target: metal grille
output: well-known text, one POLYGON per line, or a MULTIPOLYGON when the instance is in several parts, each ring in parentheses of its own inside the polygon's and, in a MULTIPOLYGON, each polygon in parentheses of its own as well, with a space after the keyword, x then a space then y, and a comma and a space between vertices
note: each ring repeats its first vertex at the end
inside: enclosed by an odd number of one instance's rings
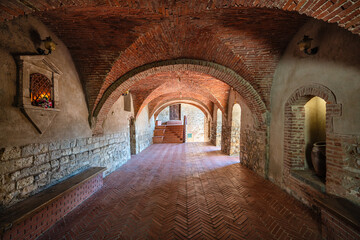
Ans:
POLYGON ((47 100, 51 102, 52 101, 51 96, 52 84, 50 80, 45 76, 39 73, 35 73, 30 75, 30 85, 31 101, 32 105, 38 106, 38 101, 42 99, 47 98, 47 100))

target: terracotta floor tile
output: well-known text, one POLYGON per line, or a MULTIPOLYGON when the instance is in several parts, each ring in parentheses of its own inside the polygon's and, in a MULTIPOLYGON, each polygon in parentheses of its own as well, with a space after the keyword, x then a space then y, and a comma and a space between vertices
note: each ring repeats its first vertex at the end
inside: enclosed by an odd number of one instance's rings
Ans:
POLYGON ((239 160, 235 157, 226 156, 220 153, 219 148, 203 143, 186 143, 184 144, 155 144, 134 157, 120 168, 105 178, 103 188, 96 193, 44 234, 40 239, 223 239, 308 239, 309 234, 314 239, 320 239, 320 225, 307 208, 273 184, 257 175, 239 164, 239 160))

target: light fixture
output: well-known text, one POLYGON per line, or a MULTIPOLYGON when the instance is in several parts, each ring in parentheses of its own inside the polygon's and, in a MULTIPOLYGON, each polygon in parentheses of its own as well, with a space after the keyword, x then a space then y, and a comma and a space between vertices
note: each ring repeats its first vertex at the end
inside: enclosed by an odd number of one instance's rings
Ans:
POLYGON ((318 51, 318 47, 312 48, 311 47, 311 43, 313 39, 306 35, 304 35, 304 38, 300 41, 297 44, 299 48, 299 50, 304 52, 305 54, 309 55, 313 55, 317 53, 318 51))
POLYGON ((39 48, 37 50, 39 54, 44 55, 48 55, 52 53, 56 48, 56 46, 57 44, 53 41, 51 37, 49 37, 51 36, 47 37, 43 40, 41 40, 44 44, 44 46, 46 50, 39 48), (48 50, 48 52, 47 53, 44 51, 48 50))

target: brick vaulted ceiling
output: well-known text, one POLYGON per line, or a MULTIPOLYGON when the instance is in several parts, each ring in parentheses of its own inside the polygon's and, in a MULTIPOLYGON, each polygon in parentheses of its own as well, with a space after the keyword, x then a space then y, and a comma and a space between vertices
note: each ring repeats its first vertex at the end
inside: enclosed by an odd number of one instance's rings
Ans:
MULTIPOLYGON (((296 13, 290 13, 278 10, 252 8, 223 9, 208 11, 192 15, 164 17, 160 15, 139 10, 130 11, 120 8, 97 7, 95 8, 79 8, 69 9, 65 11, 53 10, 38 13, 39 18, 45 23, 62 39, 69 49, 77 66, 84 84, 90 111, 95 108, 103 94, 111 85, 114 81, 134 68, 157 61, 181 58, 200 59, 218 63, 234 70, 251 83, 264 102, 268 103, 272 78, 277 62, 288 43, 294 35, 307 19, 296 13)), ((136 95, 137 100, 142 97, 136 95)))
MULTIPOLYGON (((294 0, 290 1, 280 0, 271 1, 257 0, 227 1, 223 0, 165 1, 139 1, 105 0, 94 1, 63 0, 59 1, 45 0, 7 1, 0 1, 0 22, 24 14, 33 14, 45 23, 66 45, 70 51, 81 77, 87 99, 90 115, 94 112, 102 97, 115 81, 129 72, 144 65, 166 60, 183 58, 203 60, 216 63, 233 70, 249 83, 260 97, 262 102, 268 107, 272 79, 277 64, 285 48, 294 35, 307 20, 309 16, 331 22, 335 22, 356 34, 360 34, 360 1, 342 0, 323 1, 294 0)), ((212 102, 222 108, 226 107, 227 94, 229 87, 210 76, 182 71, 171 72, 151 75, 132 83, 127 83, 123 89, 130 88, 135 100, 135 111, 139 112, 148 102, 154 105, 166 95, 170 99, 171 94, 178 96, 180 92, 194 91, 198 94, 206 97, 205 105, 212 102), (206 84, 210 83, 216 87, 209 89, 206 84), (179 76, 182 81, 178 82, 179 76)))

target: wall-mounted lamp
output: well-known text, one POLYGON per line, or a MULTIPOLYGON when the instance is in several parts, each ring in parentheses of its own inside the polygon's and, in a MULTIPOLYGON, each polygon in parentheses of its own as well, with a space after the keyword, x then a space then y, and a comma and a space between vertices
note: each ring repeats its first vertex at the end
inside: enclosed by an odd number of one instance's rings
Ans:
POLYGON ((127 96, 129 94, 129 90, 125 91, 127 92, 122 93, 122 96, 127 96))
POLYGON ((51 37, 47 37, 43 40, 41 40, 44 44, 44 46, 46 50, 39 48, 37 50, 39 54, 44 55, 48 55, 52 53, 56 48, 56 46, 57 44, 53 41, 51 37), (48 50, 48 52, 47 53, 44 51, 48 50))
POLYGON ((311 47, 311 42, 313 39, 306 35, 304 35, 304 38, 300 41, 297 44, 299 48, 299 50, 304 52, 305 54, 309 55, 313 55, 317 53, 318 51, 318 47, 312 48, 311 47))

